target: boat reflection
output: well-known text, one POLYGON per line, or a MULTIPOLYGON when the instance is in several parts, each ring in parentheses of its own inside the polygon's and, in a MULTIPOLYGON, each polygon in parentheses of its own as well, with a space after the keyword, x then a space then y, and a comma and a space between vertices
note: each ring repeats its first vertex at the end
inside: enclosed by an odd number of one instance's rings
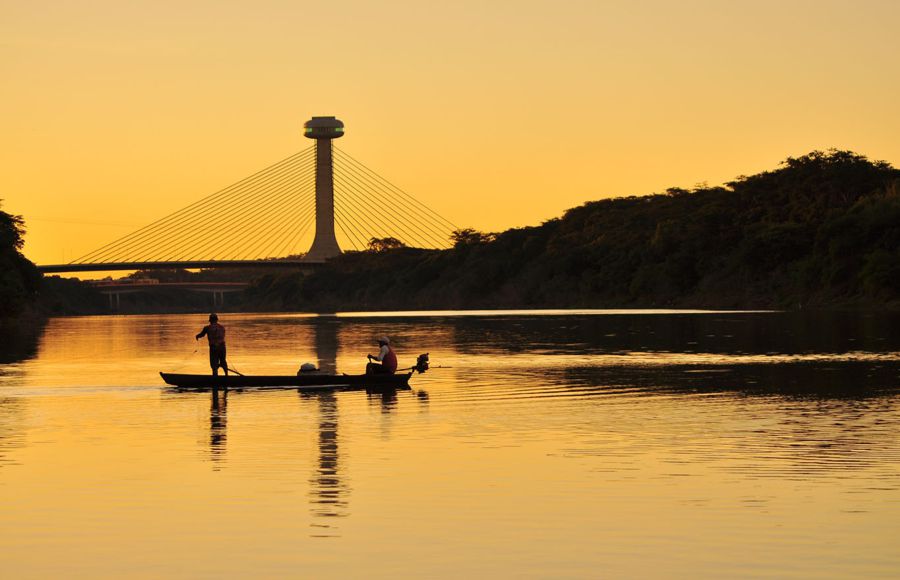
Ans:
POLYGON ((397 389, 371 389, 367 391, 367 398, 370 405, 380 405, 382 414, 388 415, 396 408, 397 400, 397 389))

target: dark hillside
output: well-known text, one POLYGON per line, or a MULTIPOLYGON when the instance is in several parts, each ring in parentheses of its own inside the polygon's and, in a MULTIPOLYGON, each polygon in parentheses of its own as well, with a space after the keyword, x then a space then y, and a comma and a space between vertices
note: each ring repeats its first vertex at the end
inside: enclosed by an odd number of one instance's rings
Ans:
POLYGON ((668 190, 665 194, 600 200, 567 211, 564 216, 535 227, 515 229, 495 235, 460 232, 454 248, 442 252, 403 248, 345 254, 314 275, 278 274, 263 276, 248 293, 246 308, 310 310, 363 309, 553 307, 713 307, 882 306, 900 303, 900 170, 847 151, 829 151, 788 159, 776 170, 739 178, 723 186, 668 190))

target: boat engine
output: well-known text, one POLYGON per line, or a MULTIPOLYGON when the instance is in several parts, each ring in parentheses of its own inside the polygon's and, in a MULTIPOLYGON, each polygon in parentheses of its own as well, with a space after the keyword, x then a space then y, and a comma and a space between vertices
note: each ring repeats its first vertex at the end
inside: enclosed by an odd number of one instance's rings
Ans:
POLYGON ((429 366, 429 353, 423 353, 418 356, 416 364, 414 368, 417 372, 421 374, 428 370, 429 366))

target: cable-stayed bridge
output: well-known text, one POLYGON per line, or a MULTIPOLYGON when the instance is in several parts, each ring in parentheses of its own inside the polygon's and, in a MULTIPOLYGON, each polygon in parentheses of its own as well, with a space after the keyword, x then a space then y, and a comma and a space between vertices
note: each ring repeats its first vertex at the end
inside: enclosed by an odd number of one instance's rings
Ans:
POLYGON ((336 146, 332 142, 343 135, 343 123, 333 117, 315 117, 304 125, 305 136, 315 140, 315 144, 250 176, 103 246, 67 264, 39 265, 38 269, 46 273, 156 269, 232 267, 307 267, 323 263, 346 249, 365 250, 373 241, 422 248, 447 248, 455 225, 336 146))

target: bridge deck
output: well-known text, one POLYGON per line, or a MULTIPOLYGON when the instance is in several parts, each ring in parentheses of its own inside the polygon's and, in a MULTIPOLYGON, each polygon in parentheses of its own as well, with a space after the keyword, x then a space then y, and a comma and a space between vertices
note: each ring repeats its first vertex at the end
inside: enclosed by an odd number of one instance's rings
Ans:
POLYGON ((83 272, 135 270, 159 270, 184 269, 217 268, 303 268, 321 266, 325 261, 307 261, 302 260, 234 260, 200 261, 148 262, 132 262, 38 265, 37 269, 43 273, 60 273, 83 272))

